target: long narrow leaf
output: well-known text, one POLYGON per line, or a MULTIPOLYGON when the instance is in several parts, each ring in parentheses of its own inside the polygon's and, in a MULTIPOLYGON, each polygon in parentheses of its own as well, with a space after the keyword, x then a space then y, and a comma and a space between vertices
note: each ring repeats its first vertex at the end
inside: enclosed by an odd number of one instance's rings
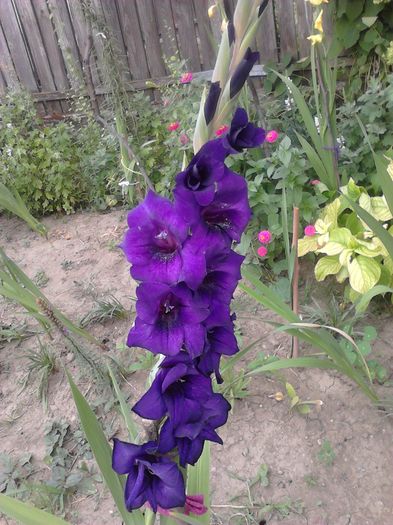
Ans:
POLYGON ((283 359, 262 365, 254 369, 247 373, 247 375, 253 375, 264 372, 272 372, 283 369, 292 368, 312 368, 331 369, 335 369, 336 367, 333 361, 327 359, 314 357, 298 357, 300 358, 283 359))
POLYGON ((117 382, 114 374, 110 366, 108 364, 108 371, 120 406, 121 412, 123 416, 128 432, 130 438, 132 442, 137 443, 139 431, 134 422, 131 413, 131 411, 126 402, 119 386, 117 382))
POLYGON ((99 422, 93 411, 73 381, 69 373, 67 371, 67 377, 83 429, 99 468, 107 486, 111 493, 116 505, 125 525, 143 525, 144 521, 143 514, 137 510, 130 513, 125 508, 123 496, 123 485, 122 478, 116 474, 112 468, 112 452, 110 447, 99 422))
POLYGON ((16 189, 11 190, 7 188, 4 184, 0 182, 0 209, 4 209, 16 215, 25 221, 30 227, 32 229, 41 235, 46 236, 47 232, 45 226, 33 217, 30 213, 22 199, 16 189))
POLYGON ((368 306, 371 299, 378 295, 383 295, 386 293, 393 293, 393 289, 387 286, 381 285, 376 285, 371 289, 360 297, 360 298, 355 304, 356 312, 361 313, 365 312, 368 306))
POLYGON ((0 512, 24 525, 72 525, 69 523, 62 519, 16 499, 0 494, 0 512))
MULTIPOLYGON (((203 494, 205 506, 209 509, 210 506, 210 444, 207 440, 204 445, 203 453, 195 466, 187 466, 187 494, 192 495, 199 494, 203 494)), ((202 525, 209 525, 211 512, 208 509, 208 512, 198 517, 198 523, 202 525)))

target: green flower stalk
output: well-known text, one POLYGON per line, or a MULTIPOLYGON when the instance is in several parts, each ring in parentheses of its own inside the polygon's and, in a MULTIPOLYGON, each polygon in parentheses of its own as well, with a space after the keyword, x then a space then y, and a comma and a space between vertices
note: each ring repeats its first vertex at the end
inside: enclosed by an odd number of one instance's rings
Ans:
POLYGON ((259 54, 251 51, 250 46, 258 29, 264 12, 268 4, 268 0, 238 0, 233 19, 224 20, 224 28, 216 62, 212 77, 212 82, 209 92, 205 91, 201 101, 193 143, 195 152, 199 151, 203 144, 214 136, 215 131, 223 125, 228 117, 232 113, 241 90, 253 66, 259 58, 259 54))

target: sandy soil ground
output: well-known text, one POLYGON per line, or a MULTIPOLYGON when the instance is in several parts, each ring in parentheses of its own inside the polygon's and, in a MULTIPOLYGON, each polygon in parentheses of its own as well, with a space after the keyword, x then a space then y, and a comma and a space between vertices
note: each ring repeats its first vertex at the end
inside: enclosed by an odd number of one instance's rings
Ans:
MULTIPOLYGON (((276 401, 273 394, 284 389, 279 377, 255 376, 249 386, 249 396, 235 402, 228 424, 220 431, 225 446, 212 445, 212 498, 214 523, 225 525, 246 524, 331 525, 393 525, 393 472, 392 413, 379 411, 346 379, 332 372, 298 370, 284 374, 302 398, 322 400, 323 406, 306 417, 290 411, 288 400, 276 401), (261 476, 262 481, 249 486, 261 468, 269 473, 261 476), (255 511, 252 517, 249 511, 251 505, 255 511)), ((44 220, 49 230, 49 240, 41 239, 17 219, 0 218, 0 244, 31 278, 44 271, 48 281, 42 292, 76 322, 91 309, 95 299, 114 295, 128 309, 132 309, 135 286, 130 279, 127 264, 117 246, 125 227, 125 212, 115 211, 109 214, 82 213, 66 217, 50 217, 44 220)), ((36 337, 20 343, 5 343, 0 350, 0 450, 16 458, 27 452, 31 453, 35 479, 48 479, 50 472, 45 461, 44 427, 50 421, 66 419, 74 429, 79 424, 62 368, 50 377, 47 412, 37 398, 36 385, 32 379, 22 389, 27 367, 26 352, 37 347, 36 337)), ((272 318, 271 314, 257 307, 247 298, 238 294, 236 299, 243 344, 264 336, 254 351, 285 356, 288 351, 288 340, 285 335, 275 333, 266 321, 272 318)), ((122 523, 114 512, 114 506, 100 482, 92 494, 76 493, 66 507, 66 517, 75 525, 113 525, 122 523)), ((94 335, 107 343, 111 355, 125 362, 131 358, 118 347, 124 343, 131 319, 111 321, 91 328, 94 335)), ((393 362, 392 346, 393 330, 389 319, 374 320, 380 327, 374 353, 391 371, 393 362)), ((63 339, 55 338, 56 350, 76 378, 83 393, 89 395, 95 380, 81 371, 63 339)), ((130 404, 145 390, 146 371, 128 376, 122 388, 130 404)), ((0 304, 0 325, 17 324, 27 318, 21 309, 1 299, 0 304)), ((105 415, 112 434, 125 435, 113 410, 105 415)), ((392 396, 391 387, 380 388, 381 397, 392 396)), ((105 403, 103 399, 96 401, 100 410, 105 403)), ((0 523, 11 523, 0 517, 0 523)))

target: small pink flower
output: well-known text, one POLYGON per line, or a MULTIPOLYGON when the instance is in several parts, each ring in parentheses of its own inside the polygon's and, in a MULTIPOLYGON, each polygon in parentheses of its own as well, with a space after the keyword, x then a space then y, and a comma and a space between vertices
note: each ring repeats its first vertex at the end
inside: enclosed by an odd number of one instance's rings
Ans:
POLYGON ((184 145, 183 146, 189 143, 191 141, 186 133, 181 133, 179 137, 179 142, 180 140, 181 145, 184 145))
POLYGON ((270 130, 266 135, 265 140, 269 143, 274 143, 278 138, 278 132, 274 130, 270 130))
POLYGON ((268 244, 271 242, 272 238, 271 234, 269 230, 262 230, 264 231, 260 231, 258 235, 258 240, 263 244, 268 244))
POLYGON ((167 130, 170 131, 175 131, 180 127, 180 123, 177 121, 171 123, 167 126, 167 130))
POLYGON ((164 98, 163 101, 163 105, 164 107, 168 107, 169 106, 171 102, 169 98, 164 98))
POLYGON ((196 515, 202 515, 206 513, 208 509, 204 504, 204 496, 201 494, 197 494, 195 495, 187 495, 184 509, 184 513, 188 516, 191 512, 196 515))
POLYGON ((215 131, 215 135, 218 137, 222 136, 222 135, 228 131, 229 127, 227 125, 223 125, 215 131))
POLYGON ((180 83, 183 84, 187 84, 191 82, 193 78, 193 76, 192 72, 187 72, 183 74, 182 74, 180 78, 180 83))
POLYGON ((317 179, 313 179, 315 180, 311 180, 310 183, 310 184, 314 186, 320 184, 321 181, 317 179))
POLYGON ((314 236, 316 234, 316 230, 314 225, 307 225, 304 230, 304 234, 307 236, 314 236))
POLYGON ((260 257, 265 257, 267 255, 268 251, 266 247, 262 245, 258 248, 257 252, 260 257))

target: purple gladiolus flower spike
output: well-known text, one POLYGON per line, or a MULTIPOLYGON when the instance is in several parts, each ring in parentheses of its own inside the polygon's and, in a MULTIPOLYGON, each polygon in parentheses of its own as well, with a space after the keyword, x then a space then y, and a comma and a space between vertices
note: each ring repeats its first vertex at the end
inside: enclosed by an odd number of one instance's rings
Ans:
POLYGON ((176 355, 184 345, 188 352, 194 357, 199 356, 203 349, 205 334, 205 329, 201 322, 205 320, 210 313, 206 302, 194 296, 192 292, 186 285, 182 284, 171 287, 165 284, 155 283, 142 283, 137 289, 137 303, 136 307, 137 315, 134 327, 130 331, 127 342, 128 346, 136 346, 147 349, 154 353, 160 353, 166 355, 176 355))
POLYGON ((140 446, 114 439, 114 446, 112 460, 112 467, 119 474, 128 474, 125 489, 125 502, 127 510, 137 509, 147 502, 156 513, 158 506, 165 509, 184 506, 186 497, 183 477, 176 463, 165 457, 156 456, 157 443, 149 442, 140 446))
POLYGON ((192 286, 204 277, 204 261, 203 254, 198 252, 199 246, 193 246, 193 240, 188 238, 188 224, 184 222, 183 217, 178 214, 174 206, 169 200, 149 192, 144 202, 128 214, 128 229, 123 240, 122 247, 131 265, 131 274, 134 279, 152 282, 163 282, 167 284, 174 284, 183 279, 192 286))
POLYGON ((217 394, 213 392, 210 378, 204 376, 196 369, 192 360, 185 352, 173 357, 168 357, 162 362, 160 370, 148 391, 136 404, 132 410, 145 419, 159 419, 168 414, 168 418, 161 429, 159 440, 158 451, 165 454, 177 446, 179 451, 180 465, 195 464, 202 452, 204 441, 209 440, 222 444, 222 441, 214 430, 225 423, 230 409, 230 405, 221 394, 217 394))
POLYGON ((265 141, 266 133, 263 128, 259 128, 248 122, 248 117, 246 111, 242 108, 238 108, 236 111, 232 120, 230 129, 227 134, 223 138, 223 143, 229 153, 235 154, 240 152, 245 148, 253 148, 259 146, 265 141))

